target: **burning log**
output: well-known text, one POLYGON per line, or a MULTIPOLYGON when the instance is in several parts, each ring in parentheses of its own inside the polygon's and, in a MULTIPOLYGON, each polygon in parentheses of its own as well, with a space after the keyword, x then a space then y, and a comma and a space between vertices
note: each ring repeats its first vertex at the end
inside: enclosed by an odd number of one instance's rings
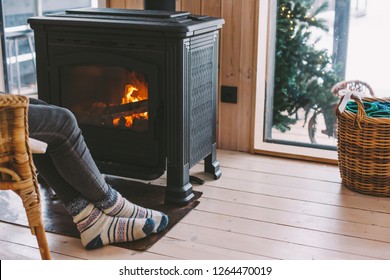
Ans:
POLYGON ((132 114, 144 112, 148 112, 148 99, 140 101, 127 103, 125 104, 116 105, 104 107, 102 112, 100 113, 110 115, 114 115, 118 114, 119 116, 132 114))
POLYGON ((142 131, 147 129, 148 121, 147 122, 148 103, 148 99, 140 101, 117 105, 108 105, 104 103, 94 103, 90 111, 85 111, 81 113, 77 114, 79 119, 81 123, 86 124, 104 126, 112 126, 122 128, 130 128, 138 131, 142 131), (134 128, 133 125, 133 120, 134 122, 134 128))
POLYGON ((116 118, 117 122, 114 126, 114 127, 119 128, 126 129, 124 128, 129 128, 134 131, 140 131, 138 132, 145 131, 148 129, 148 120, 144 118, 131 118, 131 120, 129 123, 129 118, 124 116, 125 117, 116 118))

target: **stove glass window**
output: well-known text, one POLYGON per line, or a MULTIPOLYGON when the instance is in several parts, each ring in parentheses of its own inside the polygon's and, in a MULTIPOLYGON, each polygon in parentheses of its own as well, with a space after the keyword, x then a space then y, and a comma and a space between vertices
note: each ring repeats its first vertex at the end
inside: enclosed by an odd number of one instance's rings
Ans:
POLYGON ((64 100, 60 102, 75 114, 80 124, 106 127, 143 132, 148 130, 148 84, 146 75, 137 71, 126 69, 122 67, 93 64, 87 65, 70 65, 61 67, 60 76, 61 74, 61 95, 64 100))

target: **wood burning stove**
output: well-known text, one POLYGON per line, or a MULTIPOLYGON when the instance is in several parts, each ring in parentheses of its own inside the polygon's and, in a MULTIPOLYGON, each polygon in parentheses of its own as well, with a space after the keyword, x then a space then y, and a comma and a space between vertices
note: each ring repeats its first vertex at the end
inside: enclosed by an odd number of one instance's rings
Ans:
POLYGON ((165 203, 187 204, 193 197, 192 186, 189 180, 189 169, 201 160, 205 161, 205 172, 211 173, 216 180, 222 175, 216 156, 216 134, 218 43, 218 33, 223 23, 223 19, 192 15, 187 12, 115 9, 88 9, 67 10, 66 12, 28 19, 35 34, 39 99, 70 109, 75 115, 83 132, 84 137, 97 164, 103 173, 146 180, 156 179, 167 171, 167 184, 165 194, 165 203))

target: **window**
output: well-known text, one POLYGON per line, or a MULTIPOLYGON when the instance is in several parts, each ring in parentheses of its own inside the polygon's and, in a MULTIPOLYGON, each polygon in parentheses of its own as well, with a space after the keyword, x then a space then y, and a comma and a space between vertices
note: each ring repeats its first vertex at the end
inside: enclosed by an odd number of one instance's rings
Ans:
POLYGON ((331 93, 331 87, 337 82, 343 80, 361 80, 370 84, 374 89, 377 96, 389 96, 390 86, 386 83, 385 70, 390 60, 390 55, 386 50, 386 40, 385 35, 388 18, 386 12, 390 5, 387 1, 373 0, 298 0, 293 1, 279 0, 277 1, 260 1, 259 45, 258 66, 258 87, 255 129, 255 150, 303 156, 334 161, 337 157, 336 152, 337 138, 335 134, 336 117, 334 111, 338 102, 338 97, 331 93))
POLYGON ((62 11, 66 9, 95 6, 97 5, 97 1, 85 0, 69 0, 65 1, 49 0, 22 0, 18 1, 8 0, 2 0, 1 5, 3 34, 2 41, 4 77, 4 90, 10 93, 28 95, 35 95, 37 91, 36 78, 35 53, 34 40, 33 32, 29 27, 27 21, 29 17, 62 11))

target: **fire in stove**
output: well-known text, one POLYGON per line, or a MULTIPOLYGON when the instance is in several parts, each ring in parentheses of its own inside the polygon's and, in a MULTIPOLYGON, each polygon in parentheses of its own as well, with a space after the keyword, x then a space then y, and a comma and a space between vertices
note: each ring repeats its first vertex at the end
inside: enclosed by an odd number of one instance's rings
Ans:
MULTIPOLYGON (((141 109, 137 111, 142 111, 148 99, 148 90, 147 83, 143 79, 139 79, 135 74, 133 79, 132 77, 132 84, 127 84, 124 92, 124 96, 121 103, 122 105, 126 104, 130 104, 135 105, 135 107, 141 109)), ((126 127, 131 128, 135 122, 139 125, 145 122, 141 121, 147 121, 148 117, 147 106, 146 111, 140 112, 131 112, 127 115, 123 114, 121 116, 113 118, 113 124, 116 128, 121 125, 126 127)))
MULTIPOLYGON (((81 123, 91 125, 107 127, 112 127, 120 129, 127 129, 139 132, 147 131, 148 127, 148 120, 149 116, 148 111, 148 84, 143 74, 133 71, 127 73, 121 82, 123 86, 117 86, 115 91, 111 89, 111 95, 104 100, 92 101, 88 107, 88 102, 83 105, 75 105, 71 107, 81 123), (123 91, 119 90, 124 87, 123 91)), ((94 95, 89 95, 91 100, 94 95)))

